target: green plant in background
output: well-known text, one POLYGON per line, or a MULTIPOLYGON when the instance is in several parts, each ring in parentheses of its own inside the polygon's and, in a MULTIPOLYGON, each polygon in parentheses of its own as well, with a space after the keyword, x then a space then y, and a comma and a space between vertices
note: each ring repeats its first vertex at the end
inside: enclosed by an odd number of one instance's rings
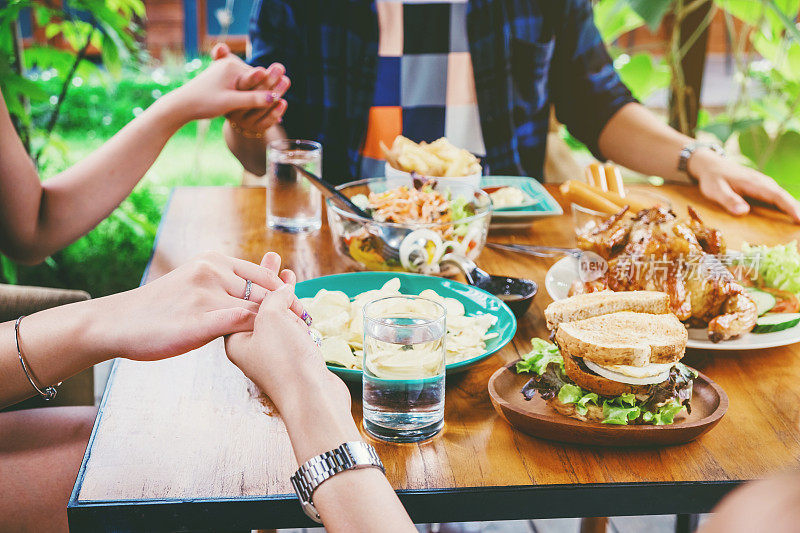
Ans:
POLYGON ((796 196, 800 195, 800 182, 795 175, 800 161, 800 32, 795 22, 800 11, 800 0, 669 0, 599 0, 595 5, 595 19, 605 40, 609 44, 619 74, 638 99, 645 99, 659 89, 670 88, 673 94, 673 113, 681 130, 688 133, 689 125, 697 115, 699 128, 716 136, 722 142, 733 142, 753 166, 773 177, 796 196), (732 44, 737 94, 724 111, 712 117, 704 110, 692 109, 688 103, 692 96, 684 81, 681 63, 689 49, 709 26, 716 13, 722 10, 732 44), (647 51, 631 55, 614 44, 621 35, 646 25, 653 31, 662 25, 667 17, 670 31, 666 57, 656 59, 647 51), (693 35, 680 36, 680 22, 702 7, 710 8, 693 35))
POLYGON ((10 0, 0 11, 0 27, 3 31, 0 40, 0 87, 24 144, 36 163, 40 161, 48 147, 67 93, 74 82, 88 77, 101 75, 101 71, 87 59, 90 47, 100 51, 102 64, 109 73, 119 76, 123 63, 131 64, 142 55, 142 47, 136 38, 142 33, 136 19, 146 15, 142 0, 64 0, 59 7, 45 0, 10 0), (25 49, 22 44, 19 18, 24 9, 32 13, 38 26, 42 28, 47 39, 65 43, 65 48, 40 45, 25 49), (45 125, 34 129, 29 116, 29 106, 30 102, 50 102, 51 112, 45 125), (40 77, 44 82, 49 80, 56 76, 60 87, 56 93, 48 93, 36 80, 40 77), (25 75, 30 69, 37 71, 35 79, 25 75))
MULTIPOLYGON (((162 95, 179 86, 202 69, 209 59, 166 58, 158 67, 149 67, 142 60, 147 58, 139 40, 140 29, 136 22, 144 12, 140 0, 66 0, 58 10, 39 0, 12 1, 0 8, 0 87, 20 133, 45 180, 85 157, 162 95), (19 34, 18 15, 27 8, 48 36, 66 44, 66 48, 37 45, 22 49, 19 34), (95 64, 95 51, 100 51, 99 64, 95 64), (84 51, 87 41, 92 45, 84 51)), ((172 187, 182 185, 230 185, 238 182, 237 163, 225 148, 221 133, 222 120, 214 120, 207 137, 198 143, 195 124, 188 124, 169 142, 154 166, 126 200, 90 233, 37 266, 20 266, 0 254, 0 282, 85 289, 96 297, 137 287, 150 254, 162 211, 172 187)))

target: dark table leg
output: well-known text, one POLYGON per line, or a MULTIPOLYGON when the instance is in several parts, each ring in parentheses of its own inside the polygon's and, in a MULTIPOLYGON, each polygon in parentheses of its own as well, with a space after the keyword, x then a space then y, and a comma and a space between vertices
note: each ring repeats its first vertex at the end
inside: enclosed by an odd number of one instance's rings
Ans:
POLYGON ((676 533, 693 533, 697 530, 699 523, 699 514, 680 514, 676 516, 676 527, 675 529, 676 533))

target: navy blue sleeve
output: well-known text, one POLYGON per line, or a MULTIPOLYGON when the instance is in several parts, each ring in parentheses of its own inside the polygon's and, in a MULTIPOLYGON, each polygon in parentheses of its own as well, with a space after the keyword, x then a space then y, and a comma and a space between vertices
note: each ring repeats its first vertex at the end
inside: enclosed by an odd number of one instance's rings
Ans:
POLYGON ((610 119, 621 107, 636 100, 618 76, 598 30, 594 23, 592 8, 589 0, 564 0, 568 7, 555 32, 556 42, 551 73, 551 92, 558 120, 566 125, 570 133, 586 145, 598 159, 605 160, 598 146, 600 133, 610 119))
POLYGON ((286 39, 296 25, 294 22, 291 9, 286 2, 278 0, 256 0, 253 5, 250 18, 248 35, 250 40, 251 50, 248 59, 249 65, 266 67, 275 62, 280 62, 285 64, 287 59, 282 51, 287 44, 286 39))

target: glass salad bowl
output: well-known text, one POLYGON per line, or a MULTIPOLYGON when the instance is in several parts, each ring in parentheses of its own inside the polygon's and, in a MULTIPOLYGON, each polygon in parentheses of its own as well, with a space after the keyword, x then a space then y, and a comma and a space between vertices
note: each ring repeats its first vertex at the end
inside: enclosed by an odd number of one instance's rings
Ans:
MULTIPOLYGON (((487 193, 481 190, 440 190, 438 185, 425 185, 422 192, 433 191, 441 194, 445 201, 435 209, 445 210, 437 222, 382 221, 386 212, 370 209, 370 199, 382 199, 382 204, 392 210, 409 210, 408 202, 401 199, 387 201, 383 193, 390 194, 398 189, 384 178, 371 178, 339 185, 337 189, 359 206, 371 213, 378 220, 361 217, 339 207, 332 198, 326 199, 327 215, 334 247, 354 268, 362 270, 403 271, 452 277, 459 271, 450 264, 441 264, 442 257, 450 252, 475 260, 484 248, 491 216, 491 202, 487 193)), ((430 206, 425 206, 421 211, 429 210, 430 206)))

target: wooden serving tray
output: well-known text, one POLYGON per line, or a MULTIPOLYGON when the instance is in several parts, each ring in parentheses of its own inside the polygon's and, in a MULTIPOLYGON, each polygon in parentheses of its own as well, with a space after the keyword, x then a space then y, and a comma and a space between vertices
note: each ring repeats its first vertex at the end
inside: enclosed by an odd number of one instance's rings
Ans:
POLYGON ((673 424, 661 426, 643 425, 622 426, 580 421, 560 414, 547 404, 538 394, 530 401, 524 399, 521 389, 530 378, 529 374, 518 375, 514 369, 516 361, 497 370, 491 377, 488 384, 489 393, 496 411, 518 430, 533 436, 554 441, 603 446, 627 447, 636 446, 661 446, 687 443, 713 428, 728 409, 728 397, 720 387, 702 373, 694 380, 692 402, 692 413, 673 424))

